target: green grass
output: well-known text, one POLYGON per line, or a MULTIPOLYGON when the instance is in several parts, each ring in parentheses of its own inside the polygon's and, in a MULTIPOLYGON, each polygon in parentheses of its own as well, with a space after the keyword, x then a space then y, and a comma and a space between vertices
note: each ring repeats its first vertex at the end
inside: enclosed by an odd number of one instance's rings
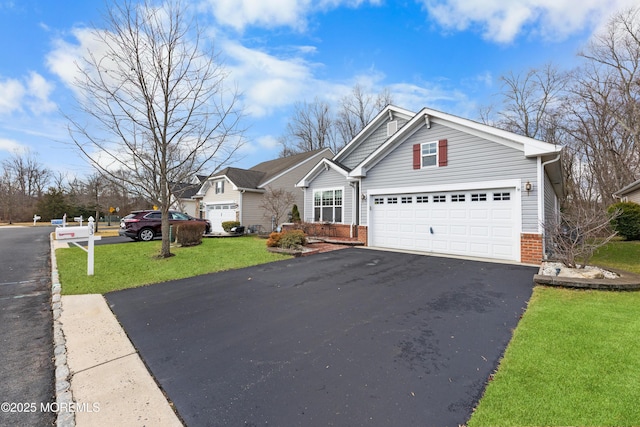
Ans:
POLYGON ((640 241, 627 241, 618 240, 607 243, 609 244, 599 249, 589 263, 600 266, 620 269, 640 274, 640 241))
POLYGON ((55 250, 62 291, 64 295, 95 293, 102 293, 209 273, 251 266, 289 258, 289 255, 275 254, 267 251, 265 240, 248 236, 246 237, 219 239, 204 239, 201 245, 183 248, 172 248, 173 257, 162 259, 157 258, 160 248, 160 241, 130 243, 126 244, 95 246, 94 276, 87 276, 87 254, 77 247, 55 250))
POLYGON ((469 427, 492 426, 640 426, 640 363, 640 292, 582 291, 558 288, 537 287, 499 367, 476 411, 468 423, 469 427))

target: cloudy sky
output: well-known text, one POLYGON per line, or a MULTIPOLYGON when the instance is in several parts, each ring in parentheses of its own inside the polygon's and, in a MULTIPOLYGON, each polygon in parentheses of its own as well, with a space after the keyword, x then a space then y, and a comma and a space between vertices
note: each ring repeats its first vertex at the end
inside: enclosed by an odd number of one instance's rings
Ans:
MULTIPOLYGON (((552 62, 562 68, 571 68, 579 62, 576 53, 614 11, 636 4, 636 0, 185 0, 197 16, 223 58, 232 80, 241 92, 245 112, 246 140, 235 167, 247 167, 276 157, 279 150, 276 141, 285 131, 294 103, 319 97, 332 103, 347 94, 356 82, 374 94, 388 87, 396 105, 415 111, 425 106, 472 119, 478 119, 478 106, 492 103, 492 95, 500 91, 500 76, 510 72, 517 73, 552 62)), ((19 150, 30 149, 44 165, 55 171, 81 176, 92 171, 69 140, 62 112, 69 112, 73 104, 71 84, 75 68, 74 59, 93 44, 87 28, 102 26, 103 0, 0 0, 0 162, 19 150)))

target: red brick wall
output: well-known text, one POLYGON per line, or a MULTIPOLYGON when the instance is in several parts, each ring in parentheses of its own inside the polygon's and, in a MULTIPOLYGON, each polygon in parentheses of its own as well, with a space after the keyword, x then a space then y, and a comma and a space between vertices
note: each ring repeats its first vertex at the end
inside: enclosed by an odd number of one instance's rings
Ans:
POLYGON ((541 264, 543 257, 543 242, 541 234, 523 233, 521 236, 521 262, 529 264, 541 264))
POLYGON ((358 227, 357 225, 357 237, 358 241, 363 242, 365 246, 368 246, 368 227, 359 225, 358 227))

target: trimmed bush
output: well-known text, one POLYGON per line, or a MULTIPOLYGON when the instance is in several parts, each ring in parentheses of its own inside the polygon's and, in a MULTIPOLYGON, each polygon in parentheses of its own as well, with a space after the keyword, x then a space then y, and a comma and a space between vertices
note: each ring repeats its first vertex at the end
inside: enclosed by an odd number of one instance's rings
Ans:
POLYGON ((619 215, 612 219, 611 224, 615 231, 626 240, 640 240, 640 204, 632 202, 619 202, 612 205, 608 208, 608 212, 611 214, 619 210, 619 215))
POLYGON ((275 232, 271 233, 267 242, 267 247, 277 247, 285 249, 295 249, 306 244, 307 242, 306 238, 306 234, 301 230, 289 230, 281 233, 275 232))
POLYGON ((184 247, 187 246, 194 246, 198 245, 202 243, 202 238, 206 228, 205 224, 198 222, 185 222, 175 226, 176 243, 184 247))
POLYGON ((270 233, 269 237, 266 243, 268 247, 279 247, 279 243, 283 233, 273 232, 271 233, 270 233))
POLYGON ((230 232, 230 230, 234 227, 238 227, 240 226, 240 222, 238 221, 226 221, 221 223, 222 227, 225 232, 230 232))
POLYGON ((297 248, 306 244, 306 237, 305 233, 301 230, 290 230, 280 234, 282 234, 279 241, 279 247, 287 249, 292 249, 297 248))

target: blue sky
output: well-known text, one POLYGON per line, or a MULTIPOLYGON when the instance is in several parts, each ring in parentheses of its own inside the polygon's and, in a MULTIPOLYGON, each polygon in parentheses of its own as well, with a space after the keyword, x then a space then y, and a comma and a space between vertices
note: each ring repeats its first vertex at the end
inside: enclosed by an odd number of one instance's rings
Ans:
MULTIPOLYGON (((478 119, 478 106, 492 103, 492 95, 500 91, 500 76, 510 72, 517 73, 552 62, 563 68, 571 68, 579 63, 576 53, 615 11, 635 4, 636 0, 218 0, 185 0, 207 29, 240 91, 246 115, 244 125, 249 128, 235 166, 246 167, 277 157, 279 149, 276 139, 283 134, 294 103, 319 98, 334 103, 358 83, 373 94, 388 87, 397 106, 416 111, 425 106, 472 119, 478 119)), ((85 29, 92 24, 101 27, 103 0, 0 0, 0 162, 19 150, 30 149, 42 164, 58 173, 80 177, 92 171, 68 138, 65 121, 61 114, 72 109, 71 81, 74 69, 73 60, 90 42, 85 29)))

